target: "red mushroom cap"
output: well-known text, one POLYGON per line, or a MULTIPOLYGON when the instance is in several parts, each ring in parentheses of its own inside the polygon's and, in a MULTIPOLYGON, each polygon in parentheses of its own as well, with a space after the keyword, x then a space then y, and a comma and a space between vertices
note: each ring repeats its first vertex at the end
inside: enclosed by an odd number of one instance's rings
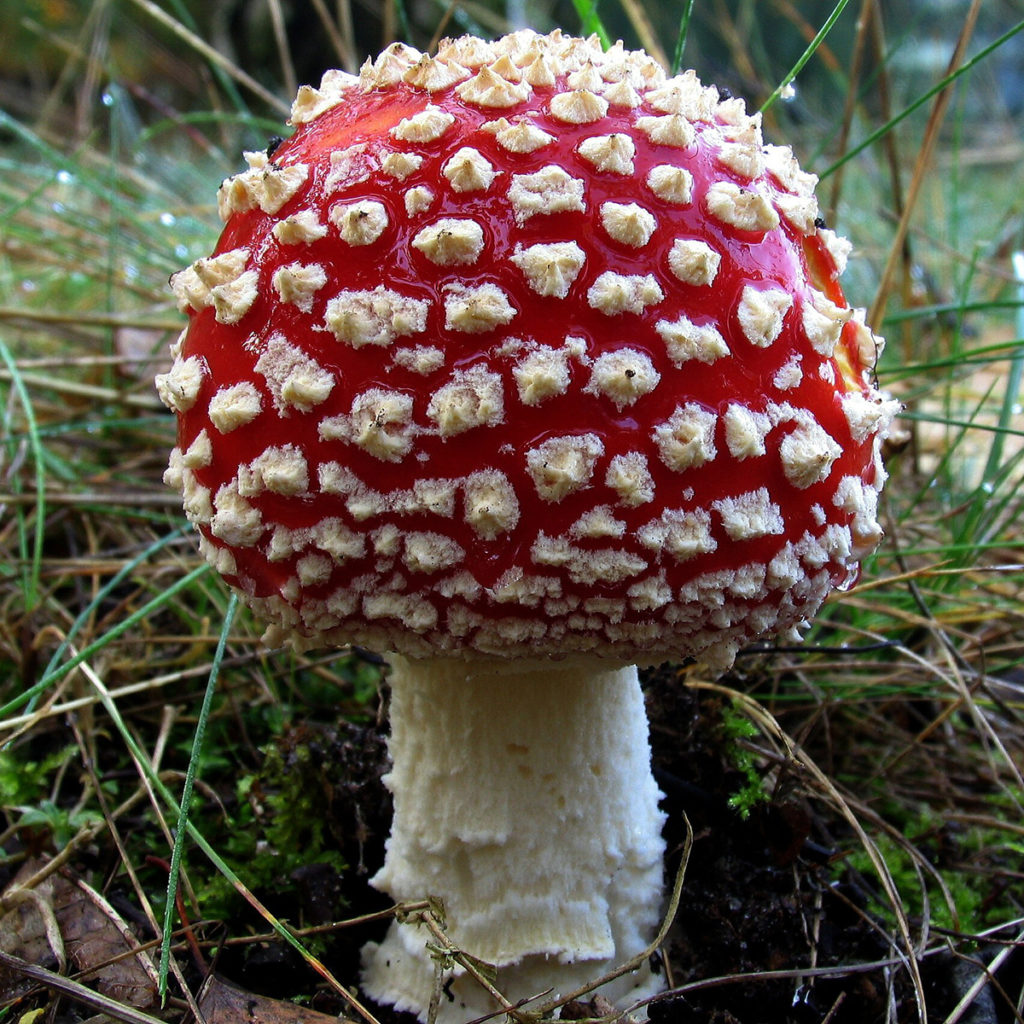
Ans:
POLYGON ((443 43, 435 58, 395 44, 357 77, 329 71, 318 89, 302 88, 293 109, 294 135, 222 185, 218 203, 226 225, 213 255, 174 276, 174 290, 190 320, 159 390, 180 421, 167 481, 180 488, 206 556, 272 626, 269 636, 306 646, 347 642, 414 655, 585 652, 631 660, 694 656, 725 664, 741 645, 761 635, 791 635, 833 588, 849 585, 879 536, 875 499, 884 477, 877 452, 895 408, 869 381, 879 343, 837 284, 849 244, 816 225, 815 177, 801 171, 790 149, 763 143, 759 118, 687 73, 671 79, 648 56, 569 37, 521 32, 489 44, 471 37, 443 43))

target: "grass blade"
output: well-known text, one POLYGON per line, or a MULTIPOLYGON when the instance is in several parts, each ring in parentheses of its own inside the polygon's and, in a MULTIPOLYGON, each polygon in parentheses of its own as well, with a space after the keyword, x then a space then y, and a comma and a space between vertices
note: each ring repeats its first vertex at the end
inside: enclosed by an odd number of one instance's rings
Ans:
POLYGON ((670 72, 675 75, 681 69, 683 55, 688 35, 695 0, 685 0, 684 7, 680 20, 680 24, 670 72))
POLYGON ((162 1004, 166 1000, 178 882, 188 824, 194 785, 198 771, 211 705, 227 643, 238 606, 238 594, 232 593, 224 617, 220 636, 210 669, 208 680, 198 718, 181 797, 174 843, 171 855, 159 967, 159 991, 162 1004))
MULTIPOLYGON (((45 467, 44 454, 31 398, 20 374, 19 369, 7 345, 0 339, 0 355, 9 372, 12 385, 20 403, 26 424, 28 438, 34 465, 35 489, 35 519, 31 552, 28 574, 24 581, 24 612, 26 616, 31 615, 36 609, 39 599, 39 588, 45 531, 46 508, 45 491, 45 467)), ((26 545, 23 538, 23 556, 27 555, 26 545)))
POLYGON ((839 0, 821 28, 791 70, 782 80, 772 93, 765 101, 760 108, 761 113, 768 111, 783 94, 785 90, 797 76, 811 58, 833 27, 850 0, 839 0))

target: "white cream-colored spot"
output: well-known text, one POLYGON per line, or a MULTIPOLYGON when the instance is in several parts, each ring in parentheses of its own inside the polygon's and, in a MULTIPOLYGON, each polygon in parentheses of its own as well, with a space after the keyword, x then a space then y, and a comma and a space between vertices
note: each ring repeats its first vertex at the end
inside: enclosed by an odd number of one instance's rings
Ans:
POLYGON ((167 466, 162 477, 164 484, 170 488, 179 492, 183 491, 184 481, 183 453, 177 445, 171 449, 167 466))
POLYGON ((412 245, 426 256, 432 263, 442 266, 467 265, 475 263, 479 257, 484 245, 484 236, 482 226, 475 220, 463 218, 444 218, 419 231, 412 241, 412 245))
POLYGON ((237 478, 219 488, 214 496, 213 503, 214 512, 210 520, 209 526, 211 534, 231 547, 250 547, 256 544, 262 535, 264 528, 260 511, 249 503, 239 494, 237 478))
POLYGON ((401 42, 393 42, 373 60, 367 59, 360 70, 360 84, 363 91, 391 88, 403 81, 405 76, 422 58, 422 52, 401 42))
POLYGON ((169 372, 158 376, 155 383, 159 396, 164 404, 173 411, 181 413, 186 412, 194 406, 205 376, 205 363, 200 357, 191 356, 183 359, 179 357, 173 363, 169 372))
POLYGON ((620 519, 616 518, 609 505, 601 505, 583 514, 569 529, 570 535, 578 539, 584 538, 597 540, 611 538, 622 538, 626 532, 626 523, 620 519))
POLYGON ((289 123, 298 126, 309 122, 341 102, 349 90, 359 86, 359 77, 337 69, 330 69, 324 73, 319 88, 315 88, 309 85, 301 85, 291 108, 289 123))
POLYGON ((319 435, 324 440, 342 439, 353 443, 371 455, 383 461, 398 462, 412 450, 414 433, 412 397, 405 393, 379 388, 372 388, 354 397, 349 415, 326 418, 319 425, 319 435))
POLYGON ((811 294, 810 301, 803 301, 801 312, 803 327, 812 346, 817 352, 827 358, 831 357, 841 335, 844 324, 854 316, 853 309, 838 306, 822 293, 816 291, 811 294))
POLYGON ((763 487, 734 497, 725 498, 712 502, 713 507, 719 514, 723 527, 732 541, 748 540, 770 535, 781 535, 784 531, 784 523, 779 506, 772 501, 767 488, 763 487))
POLYGON ((283 335, 275 334, 269 339, 265 350, 255 365, 256 371, 265 377, 276 408, 284 416, 292 409, 307 412, 327 399, 333 389, 335 381, 334 375, 300 349, 288 343, 283 335))
POLYGON ((726 443, 731 455, 741 460, 766 454, 765 439, 772 425, 769 417, 764 413, 754 411, 739 403, 732 403, 728 407, 724 416, 726 443))
POLYGON ((436 424, 441 437, 449 437, 479 427, 493 426, 503 421, 504 413, 502 377, 481 364, 477 364, 465 370, 457 370, 446 383, 433 394, 427 408, 427 416, 436 424))
POLYGON ((753 285, 745 285, 737 311, 741 330, 749 342, 759 348, 767 348, 777 339, 782 330, 785 317, 792 305, 793 299, 787 292, 777 288, 759 288, 753 285))
POLYGON ((541 129, 531 121, 525 119, 510 123, 505 117, 494 121, 490 121, 481 126, 481 130, 493 134, 499 145, 508 152, 519 154, 531 153, 555 141, 555 137, 541 129))
POLYGON ((706 287, 713 283, 717 275, 721 261, 721 255, 707 243, 698 239, 687 239, 679 238, 674 241, 668 256, 669 269, 681 282, 699 287, 706 287))
POLYGON ((407 630, 416 633, 425 633, 437 627, 438 611, 429 601, 412 594, 388 593, 376 593, 363 597, 361 607, 363 617, 368 620, 393 620, 401 624, 403 632, 407 630))
POLYGON ((675 76, 651 89, 646 98, 653 108, 665 113, 683 114, 695 120, 710 120, 717 111, 719 95, 714 87, 704 87, 693 70, 687 70, 682 74, 675 76))
POLYGON ((446 518, 452 518, 455 513, 457 481, 449 478, 439 478, 437 479, 421 479, 414 482, 412 489, 412 500, 408 508, 411 513, 426 512, 446 518))
POLYGON ((366 541, 363 535, 352 530, 340 519, 334 517, 321 520, 310 532, 313 542, 321 550, 327 553, 335 563, 342 564, 348 560, 360 557, 365 553, 366 541))
POLYGON ((424 55, 419 62, 405 73, 403 81, 408 84, 431 93, 442 91, 468 78, 471 73, 468 69, 450 60, 439 59, 424 55))
POLYGON ((305 493, 308 489, 308 467, 301 450, 294 444, 269 447, 249 463, 238 467, 238 493, 244 497, 251 497, 265 490, 285 496, 293 496, 305 493))
POLYGON ((578 69, 568 75, 566 81, 569 87, 574 90, 599 91, 605 84, 600 74, 592 61, 587 61, 578 69))
POLYGON ((486 540, 493 540, 502 534, 509 532, 517 525, 520 515, 520 507, 514 488, 505 475, 497 470, 484 470, 471 473, 466 477, 463 489, 465 520, 480 537, 486 540))
POLYGON ((767 566, 759 562, 752 562, 740 566, 735 570, 732 580, 728 583, 727 588, 730 593, 747 600, 756 600, 767 596, 766 578, 767 574, 767 566))
POLYGON ((742 137, 723 143, 717 155, 718 163, 739 177, 749 181, 761 175, 765 168, 764 158, 761 151, 760 132, 752 127, 741 133, 742 137))
POLYGON ((700 555, 710 553, 717 549, 717 543, 711 533, 711 518, 709 513, 702 509, 689 510, 677 509, 667 509, 660 516, 641 527, 636 533, 640 543, 654 551, 666 551, 676 562, 686 562, 700 555))
POLYGON ((178 335, 169 347, 169 350, 172 360, 176 360, 182 355, 186 338, 188 334, 188 327, 182 329, 178 335))
POLYGON ((696 137, 694 126, 683 116, 676 113, 662 116, 643 116, 636 119, 636 126, 653 144, 685 149, 694 144, 696 137))
POLYGON ((827 228, 819 228, 817 234, 834 262, 838 274, 842 275, 846 268, 849 256, 853 249, 853 243, 848 239, 827 228))
POLYGON ((294 197, 305 183, 309 175, 308 166, 299 163, 284 166, 270 165, 263 172, 261 180, 262 187, 259 191, 258 205, 263 212, 272 216, 276 215, 286 203, 294 197))
POLYGON ((230 325, 238 323, 249 311, 258 296, 259 274, 255 269, 241 273, 235 280, 213 287, 210 293, 215 312, 215 318, 219 323, 230 325))
POLYGON ((525 64, 522 79, 535 88, 547 88, 554 85, 558 77, 559 69, 555 62, 546 52, 535 52, 532 60, 525 64))
POLYGON ((412 347, 396 349, 391 359, 395 365, 424 376, 428 375, 443 367, 445 360, 445 354, 443 350, 435 346, 410 346, 412 347))
POLYGON ((252 382, 244 381, 237 384, 224 387, 218 390, 210 400, 208 408, 208 415, 215 428, 220 432, 225 434, 253 421, 262 411, 262 394, 252 382))
POLYGON ((465 550, 457 543, 445 535, 434 532, 425 531, 406 534, 402 561, 410 571, 430 574, 455 567, 463 562, 466 556, 465 550))
POLYGON ((387 346, 394 342, 396 338, 423 332, 426 327, 428 303, 378 285, 373 291, 343 291, 327 303, 325 321, 327 326, 339 340, 358 348, 366 345, 387 346))
POLYGON ((885 339, 878 335, 874 334, 864 321, 866 311, 862 309, 856 309, 853 314, 851 321, 855 329, 854 338, 858 364, 863 368, 864 379, 869 382, 875 366, 885 347, 885 339))
MULTIPOLYGON (((641 574, 650 567, 647 559, 630 551, 611 548, 580 548, 574 550, 568 563, 569 577, 573 583, 591 586, 601 583, 617 584, 641 574)), ((619 618, 625 609, 622 599, 590 599, 590 607, 601 607, 607 615, 611 608, 610 618, 619 618)))
POLYGON ((250 255, 249 248, 237 248, 212 257, 200 259, 185 269, 173 275, 170 282, 180 310, 185 313, 189 308, 199 311, 213 303, 211 290, 218 286, 232 283, 244 274, 250 255))
POLYGON ((296 576, 301 587, 311 587, 323 585, 329 580, 333 569, 333 562, 325 556, 315 552, 309 552, 298 559, 295 564, 296 576))
POLYGON ((770 202, 762 194, 744 188, 731 182, 716 182, 709 187, 705 196, 705 205, 709 214, 721 223, 745 231, 762 233, 777 228, 779 224, 779 215, 770 202))
POLYGON ((814 192, 818 181, 817 176, 801 169, 791 147, 768 144, 763 147, 763 152, 766 169, 786 191, 799 195, 811 196, 814 192))
POLYGON ((641 452, 633 451, 614 456, 609 462, 604 481, 605 485, 616 492, 622 504, 633 507, 652 501, 655 494, 654 481, 650 471, 646 457, 641 452))
POLYGON ((576 89, 570 92, 556 94, 551 98, 549 106, 551 114, 555 119, 567 124, 591 124, 603 118, 608 112, 608 102, 602 97, 586 89, 576 89))
POLYGON ((672 599, 672 588, 662 575, 647 578, 631 586, 627 591, 631 608, 642 611, 656 611, 666 606, 672 599))
POLYGON ((669 418, 653 430, 652 437, 658 449, 662 462, 671 470, 679 472, 694 468, 714 459, 717 453, 714 437, 717 418, 713 412, 696 403, 687 403, 677 407, 669 418))
POLYGON ((464 35, 456 38, 443 40, 440 45, 437 54, 438 59, 449 60, 458 65, 475 70, 486 64, 493 64, 498 58, 498 48, 508 37, 492 42, 484 40, 474 35, 464 35))
POLYGON ((354 246, 363 246, 376 242, 388 227, 389 220, 386 207, 381 203, 374 200, 361 200, 351 203, 337 203, 330 209, 329 218, 337 228, 342 239, 347 243, 354 246))
POLYGON ((773 378, 773 384, 776 389, 783 391, 790 390, 798 386, 803 378, 802 355, 797 353, 791 356, 787 362, 780 367, 773 378))
POLYGON ((662 338, 670 359, 678 366, 693 359, 708 365, 731 354, 724 338, 716 325, 712 322, 697 324, 684 315, 673 321, 659 320, 654 328, 662 338))
POLYGON ((769 563, 766 578, 766 583, 775 589, 788 590, 805 579, 806 575, 800 561, 793 544, 788 541, 769 563))
POLYGON ((495 179, 497 173, 491 163, 477 150, 471 147, 462 147, 446 161, 442 168, 442 173, 449 181, 453 190, 458 193, 487 190, 495 179))
POLYGON ((874 433, 886 434, 890 424, 902 406, 898 401, 884 398, 876 393, 873 398, 858 392, 849 392, 841 398, 842 409, 848 423, 853 440, 857 443, 861 443, 874 433))
POLYGON ((661 302, 665 296, 654 275, 623 275, 611 271, 607 271, 598 276, 587 292, 588 305, 611 317, 626 312, 637 314, 643 313, 647 307, 661 302))
POLYGON ((560 596, 562 591, 561 581, 555 577, 532 574, 527 575, 517 569, 509 569, 489 591, 491 598, 502 605, 511 603, 530 608, 536 608, 547 599, 560 596))
POLYGON ((402 533, 398 526, 392 523, 388 523, 372 531, 370 535, 375 553, 387 559, 395 557, 399 554, 402 537, 402 533))
POLYGON ((522 272, 531 288, 540 295, 565 298, 587 259, 584 251, 576 242, 565 242, 539 243, 525 248, 518 244, 511 260, 522 272))
POLYGON ((731 97, 719 101, 715 107, 717 118, 724 124, 740 126, 749 119, 746 112, 745 101, 742 97, 731 97))
POLYGON ((210 542, 205 535, 200 534, 198 545, 201 554, 220 576, 229 578, 237 574, 237 561, 232 551, 227 547, 210 542))
POLYGON ((260 175, 267 162, 266 152, 255 153, 247 152, 243 154, 250 164, 249 169, 224 179, 218 189, 217 200, 218 213, 221 220, 226 223, 233 214, 247 212, 257 207, 260 185, 260 175))
POLYGON ((651 192, 663 200, 678 205, 685 205, 692 202, 693 190, 693 177, 691 172, 686 169, 668 164, 661 164, 653 166, 647 175, 646 183, 651 192))
MULTIPOLYGON (((646 559, 631 552, 605 547, 595 549, 575 546, 564 536, 551 536, 541 531, 531 548, 531 559, 535 564, 566 569, 572 583, 590 586, 599 583, 619 583, 641 573, 650 566, 646 559)), ((604 623, 596 615, 591 622, 585 624, 582 628, 599 629, 604 623)), ((622 610, 623 603, 619 600, 614 603, 616 608, 622 610)))
POLYGON ((590 484, 597 460, 604 450, 602 441, 597 434, 556 435, 526 452, 527 469, 534 482, 538 495, 546 501, 556 502, 590 484))
POLYGON ((644 100, 628 79, 624 78, 618 81, 614 81, 605 87, 602 94, 611 107, 618 107, 633 109, 641 105, 644 100))
POLYGON ((657 221, 653 214, 636 203, 620 203, 608 201, 602 204, 600 210, 602 225, 609 236, 616 241, 638 249, 649 242, 657 226, 657 221))
POLYGON ((805 489, 827 478, 835 461, 841 454, 841 448, 831 436, 817 423, 809 419, 799 423, 797 427, 783 438, 780 444, 780 455, 785 475, 794 486, 805 489))
POLYGON ((345 465, 334 461, 325 461, 320 463, 317 472, 319 487, 325 493, 345 497, 346 509, 356 521, 363 522, 390 511, 390 501, 383 495, 371 489, 345 465))
POLYGON ((435 199, 435 195, 428 187, 420 185, 412 187, 406 191, 403 198, 406 211, 408 216, 412 217, 429 210, 435 199))
POLYGON ((322 238, 327 234, 327 227, 321 223, 316 212, 312 210, 305 210, 289 216, 277 222, 272 229, 273 236, 283 245, 309 244, 322 238))
POLYGON ((182 454, 181 462, 182 466, 192 470, 201 469, 211 464, 213 452, 212 444, 208 433, 204 427, 182 454))
POLYGON ((634 170, 635 144, 629 136, 623 133, 616 133, 608 135, 591 137, 582 141, 578 148, 579 154, 599 171, 621 175, 632 175, 634 170))
POLYGON ((424 158, 418 154, 402 152, 393 152, 386 155, 381 162, 381 168, 384 173, 398 181, 403 181, 420 168, 424 158))
POLYGON ((776 193, 774 200, 775 205, 781 216, 803 234, 813 234, 815 227, 815 221, 819 214, 819 209, 816 197, 812 196, 796 196, 785 193, 776 193))
POLYGON ((596 359, 592 367, 590 380, 584 391, 606 397, 620 410, 634 403, 643 396, 652 392, 662 378, 647 355, 634 349, 625 348, 603 354, 596 359))
POLYGON ((517 310, 511 305, 505 292, 493 283, 470 287, 456 284, 445 285, 445 325, 447 329, 468 333, 483 333, 507 324, 516 316, 517 310))
POLYGON ((525 405, 534 406, 548 399, 565 393, 569 386, 568 353, 564 348, 539 347, 525 355, 512 370, 520 399, 525 405))
POLYGON ((507 194, 517 221, 520 225, 536 215, 585 210, 585 186, 582 180, 574 177, 561 167, 551 164, 534 173, 513 175, 507 194))
POLYGON ((304 264, 296 262, 279 268, 273 275, 272 283, 282 302, 294 304, 301 310, 307 313, 311 311, 315 294, 327 283, 327 275, 321 264, 304 264))
POLYGON ((412 116, 403 119, 391 130, 391 134, 396 140, 413 143, 424 144, 433 142, 440 138, 455 123, 455 116, 434 105, 428 105, 425 109, 412 116))
POLYGON ((878 494, 874 487, 865 484, 858 476, 846 476, 839 482, 832 504, 853 516, 851 524, 852 554, 856 557, 862 557, 873 550, 882 536, 882 531, 876 519, 877 513, 878 494))
POLYGON ((328 193, 345 189, 351 186, 368 180, 378 165, 376 155, 368 151, 367 143, 358 143, 340 150, 333 150, 330 155, 330 168, 325 183, 325 189, 328 193))
POLYGON ((528 99, 532 91, 530 84, 526 81, 514 82, 503 77, 487 66, 483 66, 476 76, 456 86, 455 91, 467 103, 487 109, 507 109, 528 99))
POLYGON ((213 516, 213 505, 210 489, 199 483, 194 473, 186 468, 181 469, 182 485, 183 510, 190 523, 202 525, 209 525, 213 516))

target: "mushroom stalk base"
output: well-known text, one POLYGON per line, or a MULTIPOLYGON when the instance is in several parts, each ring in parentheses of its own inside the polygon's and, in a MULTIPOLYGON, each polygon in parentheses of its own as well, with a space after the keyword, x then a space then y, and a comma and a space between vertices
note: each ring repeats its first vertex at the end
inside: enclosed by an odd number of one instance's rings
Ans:
MULTIPOLYGON (((444 906, 447 934, 457 948, 498 968, 496 987, 510 1002, 582 986, 643 952, 655 933, 662 909, 664 848, 659 793, 651 772, 647 719, 636 669, 583 659, 516 665, 392 657, 390 771, 385 780, 395 797, 394 822, 383 867, 371 881, 398 902, 438 896, 444 906)), ((382 943, 365 947, 363 986, 370 997, 426 1018, 440 970, 426 949, 433 938, 422 924, 395 922, 382 943)), ((459 970, 444 973, 438 1023, 457 1024, 498 1010, 496 1002, 475 980, 459 970)), ((645 967, 605 985, 600 992, 621 1006, 660 990, 662 980, 645 967)))

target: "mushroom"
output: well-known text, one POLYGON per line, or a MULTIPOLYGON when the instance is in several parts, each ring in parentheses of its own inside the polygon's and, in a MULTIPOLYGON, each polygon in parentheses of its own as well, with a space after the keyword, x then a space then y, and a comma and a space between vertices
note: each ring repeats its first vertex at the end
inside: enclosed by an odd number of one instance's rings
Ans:
MULTIPOLYGON (((497 968, 497 988, 514 1000, 570 988, 644 952, 663 912, 662 825, 637 666, 678 659, 720 672, 756 637, 797 638, 832 589, 850 586, 879 538, 880 443, 897 408, 870 380, 880 343, 838 285, 850 245, 818 224, 814 176, 801 170, 790 148, 764 143, 760 118, 687 72, 671 79, 648 55, 561 35, 519 32, 495 41, 445 40, 434 57, 395 43, 356 76, 329 70, 318 88, 302 87, 291 112, 294 135, 223 183, 217 199, 225 227, 213 254, 175 275, 172 288, 190 321, 157 388, 179 423, 166 481, 180 490, 203 554, 268 624, 266 642, 304 648, 353 643, 389 654, 393 828, 375 885, 399 901, 438 897, 454 944, 497 968)), ((437 972, 423 928, 396 921, 383 941, 364 950, 364 988, 375 999, 427 1018, 437 972)), ((497 1009, 488 994, 457 968, 445 988, 437 1020, 456 1023, 497 1009)), ((661 980, 645 966, 602 990, 621 1004, 657 990, 661 980)))

